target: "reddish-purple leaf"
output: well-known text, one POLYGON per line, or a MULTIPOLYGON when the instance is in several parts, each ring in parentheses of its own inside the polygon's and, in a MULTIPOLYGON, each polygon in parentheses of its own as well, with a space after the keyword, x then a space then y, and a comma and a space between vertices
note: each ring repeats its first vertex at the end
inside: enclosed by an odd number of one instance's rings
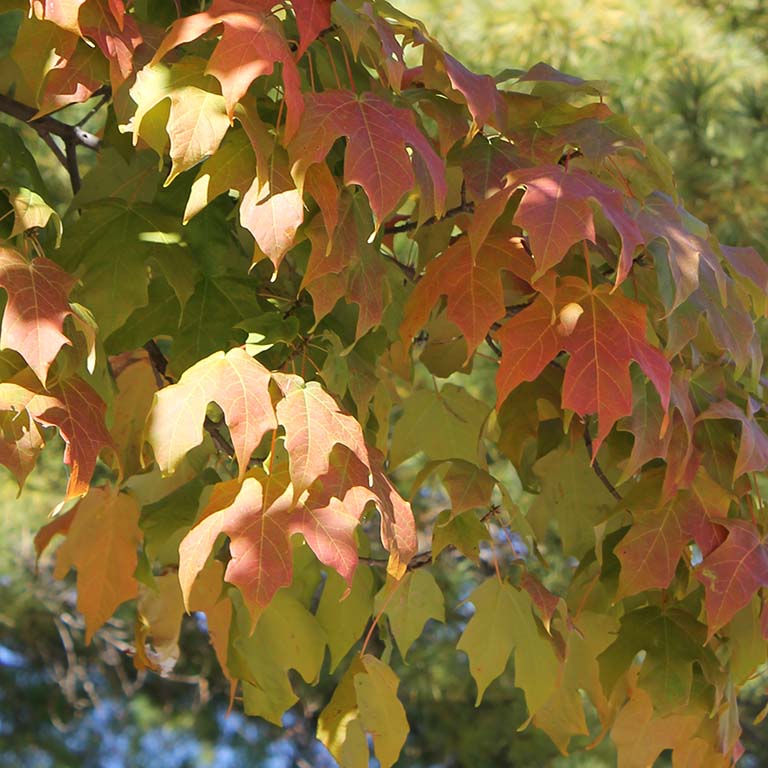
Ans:
POLYGON ((737 612, 746 606, 759 588, 768 586, 768 552, 755 526, 746 521, 737 519, 725 519, 719 522, 729 533, 724 542, 710 553, 695 570, 696 577, 705 586, 705 605, 709 630, 708 639, 729 622, 737 612))
POLYGON ((397 206, 404 195, 414 188, 415 178, 407 146, 419 153, 429 169, 435 190, 436 216, 444 210, 446 191, 444 163, 418 128, 412 112, 394 106, 372 93, 358 95, 348 90, 330 90, 308 96, 301 125, 289 148, 293 163, 293 175, 299 185, 310 165, 324 160, 334 142, 343 135, 348 138, 344 164, 344 183, 361 185, 369 198, 373 212, 379 225, 397 206))
POLYGON ((631 268, 634 250, 645 241, 636 223, 625 209, 622 193, 605 185, 593 176, 579 169, 567 170, 562 165, 538 167, 513 171, 507 175, 507 186, 477 207, 470 234, 475 248, 483 241, 510 198, 520 187, 525 190, 514 218, 514 223, 527 230, 537 268, 535 280, 562 261, 570 247, 582 240, 596 241, 593 212, 589 201, 595 201, 600 205, 603 213, 619 233, 622 244, 616 278, 616 285, 621 283, 631 268))
POLYGON ((297 57, 301 57, 312 42, 326 29, 331 26, 331 5, 334 0, 291 0, 291 5, 295 14, 300 40, 297 52, 297 57))

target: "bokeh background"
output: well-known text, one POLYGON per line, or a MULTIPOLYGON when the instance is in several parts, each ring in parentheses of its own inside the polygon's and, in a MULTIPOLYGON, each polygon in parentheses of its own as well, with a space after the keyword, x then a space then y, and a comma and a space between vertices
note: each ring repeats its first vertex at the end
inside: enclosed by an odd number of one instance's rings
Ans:
MULTIPOLYGON (((179 666, 167 678, 134 670, 130 655, 135 620, 129 610, 117 615, 87 648, 71 582, 53 581, 49 556, 36 567, 32 537, 60 497, 65 480, 56 448, 44 454, 42 470, 31 478, 20 499, 13 479, 0 467, 0 768, 105 768, 213 766, 324 768, 335 764, 312 737, 314 721, 333 687, 307 690, 279 728, 228 712, 228 690, 215 665, 199 617, 187 617, 179 666)), ((751 245, 768 254, 768 9, 761 0, 699 0, 462 0, 408 0, 403 10, 423 20, 449 51, 475 70, 495 74, 508 69, 524 69, 542 60, 585 79, 607 81, 610 107, 627 114, 639 132, 671 159, 683 203, 727 244, 751 245)), ((523 698, 509 673, 491 686, 480 708, 474 709, 474 687, 464 661, 453 649, 466 617, 461 606, 449 609, 447 625, 431 623, 398 673, 412 731, 399 766, 410 768, 490 768, 582 766, 592 768, 615 766, 615 756, 608 743, 569 757, 559 755, 546 737, 531 730, 518 731, 526 716, 523 698)), ((759 674, 743 693, 744 767, 768 765, 768 731, 752 722, 764 703, 766 677, 759 674)), ((69 185, 47 149, 30 130, 26 135, 57 204, 66 204, 69 185)), ((438 575, 453 607, 465 598, 474 577, 460 560, 438 575)), ((14 40, 20 12, 0 13, 0 66, 14 40)), ((416 501, 421 519, 440 512, 445 501, 439 488, 416 501)), ((551 558, 546 585, 555 589, 567 565, 551 558)), ((482 370, 460 380, 479 398, 482 370)))

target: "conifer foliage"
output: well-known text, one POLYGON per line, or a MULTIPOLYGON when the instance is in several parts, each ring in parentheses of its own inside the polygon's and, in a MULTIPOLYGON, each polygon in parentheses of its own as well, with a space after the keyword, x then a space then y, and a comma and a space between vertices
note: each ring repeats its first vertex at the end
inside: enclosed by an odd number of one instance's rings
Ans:
POLYGON ((540 65, 494 78, 469 72, 418 23, 383 0, 214 0, 210 3, 103 0, 7 0, 0 10, 18 13, 17 40, 2 63, 2 125, 0 283, 6 295, 0 333, 0 459, 22 487, 45 443, 62 438, 70 477, 58 512, 37 537, 38 552, 56 544, 57 576, 76 570, 79 603, 90 638, 121 604, 138 596, 135 664, 163 672, 175 660, 182 610, 203 612, 217 657, 245 711, 277 723, 296 699, 291 671, 310 684, 333 671, 339 684, 318 721, 317 734, 344 768, 368 766, 369 744, 383 767, 396 764, 409 731, 390 655, 406 656, 427 622, 445 619, 444 596, 434 574, 474 560, 472 611, 458 643, 482 696, 514 658, 514 684, 523 690, 530 718, 565 753, 573 736, 612 737, 622 766, 646 766, 670 748, 675 766, 726 766, 740 757, 737 691, 766 657, 768 564, 761 476, 768 464, 760 319, 767 313, 768 268, 756 251, 722 245, 679 203, 665 161, 605 105, 601 86, 540 65), (35 129, 68 171, 74 195, 66 207, 53 207, 21 123, 35 129), (548 590, 547 550, 567 557, 568 582, 548 590), (449 499, 439 519, 411 499, 449 499))

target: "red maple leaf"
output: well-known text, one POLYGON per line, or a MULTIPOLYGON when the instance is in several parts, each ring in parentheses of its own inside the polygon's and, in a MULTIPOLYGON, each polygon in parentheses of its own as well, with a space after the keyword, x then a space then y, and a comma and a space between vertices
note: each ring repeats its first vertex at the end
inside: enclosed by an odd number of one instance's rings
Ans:
POLYGON ((220 82, 230 118, 234 115, 235 107, 256 78, 272 74, 275 63, 281 62, 286 104, 288 108, 285 129, 286 140, 291 138, 299 122, 303 109, 300 78, 296 63, 282 29, 282 24, 269 13, 273 2, 248 3, 236 0, 215 0, 207 11, 176 20, 160 45, 153 59, 156 63, 169 51, 178 46, 196 40, 218 24, 223 26, 222 36, 208 62, 206 73, 214 76, 220 82))
POLYGON ((509 320, 501 330, 502 358, 497 376, 498 404, 502 402, 513 388, 523 380, 535 380, 557 351, 564 350, 570 354, 563 385, 562 405, 582 416, 597 413, 599 420, 594 449, 595 453, 618 419, 632 412, 632 388, 629 365, 634 360, 653 383, 659 393, 664 411, 668 408, 670 399, 671 367, 661 352, 646 341, 646 319, 644 306, 618 293, 611 293, 608 285, 602 285, 592 289, 581 279, 570 276, 563 279, 558 287, 556 303, 557 319, 553 320, 545 302, 540 297, 527 309, 509 320))
POLYGON ((46 393, 28 371, 23 371, 10 381, 0 384, 0 410, 28 411, 30 417, 40 425, 57 427, 66 444, 64 460, 71 469, 66 495, 67 499, 79 496, 87 492, 95 468, 98 455, 102 448, 112 445, 112 439, 105 425, 106 405, 92 388, 80 378, 72 377, 61 382, 46 393))
POLYGON ((305 113, 300 127, 289 148, 294 162, 292 172, 298 186, 310 165, 323 161, 336 140, 343 135, 349 139, 345 154, 344 184, 359 184, 366 192, 378 225, 397 207, 403 196, 415 187, 415 178, 411 160, 407 150, 408 145, 421 155, 429 170, 433 183, 436 208, 435 215, 440 215, 444 208, 446 193, 444 163, 418 128, 412 112, 398 108, 372 93, 357 94, 347 90, 331 90, 307 96, 305 113))
POLYGON ((72 344, 63 331, 63 324, 66 317, 72 314, 68 300, 69 294, 76 280, 53 262, 43 257, 27 262, 19 252, 8 248, 0 248, 0 286, 8 293, 8 301, 3 316, 0 334, 0 347, 13 349, 21 354, 44 385, 46 380, 49 368, 62 346, 72 344))
POLYGON ((625 209, 622 193, 605 185, 588 173, 579 169, 569 170, 559 165, 513 170, 508 174, 506 187, 477 206, 469 233, 475 248, 482 242, 514 193, 522 188, 524 193, 513 219, 514 223, 527 230, 537 269, 533 279, 537 279, 562 261, 570 247, 582 240, 596 241, 593 212, 589 201, 598 202, 605 216, 619 233, 622 243, 615 285, 620 284, 630 270, 635 249, 645 241, 636 222, 625 209))
POLYGON ((728 534, 724 542, 714 549, 694 571, 696 578, 705 586, 705 605, 709 630, 708 639, 732 619, 739 610, 746 606, 759 588, 768 586, 768 552, 757 529, 748 521, 736 519, 725 519, 718 523, 727 530, 728 534))
POLYGON ((407 302, 400 334, 407 345, 428 320, 432 310, 443 295, 447 300, 447 317, 459 327, 467 343, 468 359, 488 333, 493 323, 504 317, 506 311, 501 278, 501 270, 507 270, 527 282, 531 280, 535 265, 523 246, 519 237, 492 236, 483 243, 476 255, 472 251, 468 237, 461 238, 430 263, 407 302))

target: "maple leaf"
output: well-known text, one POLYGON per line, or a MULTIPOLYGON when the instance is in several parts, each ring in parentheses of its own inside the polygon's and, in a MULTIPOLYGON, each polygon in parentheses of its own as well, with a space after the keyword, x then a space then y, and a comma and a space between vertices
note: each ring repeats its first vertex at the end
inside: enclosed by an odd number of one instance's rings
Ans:
POLYGON ((332 448, 338 444, 345 445, 370 472, 371 462, 359 423, 351 416, 342 412, 333 398, 316 382, 305 383, 297 377, 284 376, 278 383, 283 388, 284 396, 276 408, 278 422, 285 430, 286 436, 285 443, 290 459, 290 476, 296 498, 319 477, 328 472, 332 448))
POLYGON ((571 246, 582 240, 596 241, 593 212, 588 201, 593 200, 599 203, 604 214, 620 235, 622 244, 615 284, 620 284, 629 272, 635 249, 645 242, 637 224, 625 209, 621 193, 603 184, 586 172, 578 169, 568 170, 558 165, 515 170, 507 174, 505 188, 477 206, 469 233, 475 251, 485 239, 511 197, 520 187, 525 190, 512 221, 527 231, 537 268, 533 278, 537 279, 562 261, 571 246))
POLYGON ((704 646, 706 628, 687 612, 673 605, 662 610, 655 606, 647 606, 628 612, 622 617, 618 637, 598 658, 601 678, 606 694, 610 695, 632 665, 638 653, 642 650, 646 652, 637 680, 638 686, 652 696, 660 713, 673 711, 689 702, 694 678, 694 663, 709 672, 717 666, 713 652, 704 646))
POLYGON ((598 429, 594 447, 595 454, 617 419, 632 413, 632 390, 629 369, 629 360, 635 360, 657 389, 664 410, 668 410, 670 399, 671 367, 662 353, 646 341, 646 316, 643 306, 617 293, 611 294, 606 286, 598 286, 593 292, 578 278, 565 278, 557 295, 562 307, 573 303, 583 307, 584 313, 580 316, 572 333, 565 337, 563 347, 571 354, 563 384, 563 407, 568 408, 583 416, 589 413, 598 413, 598 429))
POLYGON ((300 39, 296 57, 301 57, 312 42, 325 30, 331 26, 331 7, 333 0, 291 0, 291 7, 293 8, 299 33, 300 39))
MULTIPOLYGON (((220 82, 229 118, 233 117, 237 102, 243 97, 254 80, 272 74, 276 62, 282 63, 282 73, 288 116, 286 120, 285 137, 288 141, 295 131, 302 114, 303 106, 299 75, 295 60, 278 20, 269 14, 272 2, 249 3, 236 0, 215 0, 207 11, 178 19, 172 26, 156 52, 153 61, 158 62, 173 48, 198 39, 216 25, 224 26, 221 38, 207 63, 205 71, 220 82)), ((310 28, 316 26, 317 21, 313 20, 310 28)))
POLYGON ((484 241, 476 255, 472 251, 468 238, 461 238, 430 263, 407 301, 400 333, 404 343, 408 344, 426 323, 432 309, 443 295, 447 300, 447 317, 459 327, 467 343, 467 360, 471 357, 494 323, 505 316, 505 309, 501 273, 506 270, 526 281, 531 281, 534 269, 533 261, 525 250, 519 237, 495 236, 484 241))
POLYGON ((152 406, 157 386, 155 374, 147 353, 142 349, 140 352, 132 352, 111 358, 110 362, 115 379, 117 393, 112 406, 112 421, 110 429, 122 472, 127 478, 139 472, 142 465, 142 453, 146 420, 152 406))
POLYGON ((636 361, 658 391, 665 412, 669 406, 671 394, 671 368, 661 351, 646 342, 646 320, 644 307, 603 285, 591 289, 581 279, 568 276, 558 286, 556 307, 560 321, 556 328, 546 302, 539 298, 531 306, 508 321, 501 329, 502 359, 497 377, 498 403, 502 403, 511 390, 522 381, 535 379, 559 349, 570 353, 563 384, 562 405, 582 416, 597 412, 599 420, 595 454, 617 420, 632 413, 632 388, 629 365, 632 360, 636 361))
POLYGON ((444 164, 419 129, 411 112, 394 106, 372 93, 358 95, 348 90, 330 90, 307 96, 305 112, 300 127, 288 149, 293 161, 292 175, 300 188, 308 167, 324 160, 335 140, 342 136, 348 137, 344 163, 344 181, 345 185, 358 184, 366 191, 378 227, 397 206, 403 196, 414 188, 415 177, 407 146, 419 153, 426 164, 433 184, 436 209, 434 213, 438 216, 444 211, 446 188, 444 164))
POLYGON ((222 408, 238 462, 240 479, 244 477, 252 454, 267 432, 276 428, 277 423, 269 392, 270 372, 239 347, 226 352, 218 352, 199 362, 185 371, 179 382, 163 389, 156 394, 146 431, 147 440, 152 444, 158 464, 164 473, 172 473, 189 450, 202 442, 207 405, 214 401, 222 408))
POLYGON ((161 64, 145 67, 137 75, 129 94, 138 107, 133 118, 133 140, 135 145, 142 139, 162 157, 170 141, 171 170, 164 183, 168 185, 179 174, 192 167, 205 158, 215 153, 230 125, 230 119, 226 111, 224 98, 213 91, 213 80, 204 74, 206 60, 189 57, 169 68, 161 64), (170 102, 166 126, 148 116, 156 114, 152 111, 166 100, 170 102))
POLYGON ((0 348, 18 351, 38 377, 41 383, 45 384, 49 368, 62 346, 72 344, 63 331, 64 319, 72 313, 68 300, 75 279, 50 260, 40 256, 28 263, 19 252, 9 248, 0 248, 0 286, 6 290, 8 299, 3 315, 0 333, 0 348))
POLYGON ((488 685, 504 672, 510 655, 515 652, 515 684, 524 690, 529 713, 533 715, 548 698, 555 683, 558 666, 554 652, 548 641, 540 636, 531 610, 532 604, 528 595, 507 584, 492 578, 482 583, 470 596, 477 610, 468 623, 457 645, 457 649, 465 652, 469 657, 470 671, 477 685, 478 692, 476 704, 479 704, 488 685))
POLYGON ((83 4, 79 14, 79 22, 82 34, 86 38, 94 41, 110 64, 110 79, 115 93, 134 71, 134 53, 143 40, 135 19, 129 15, 125 15, 123 3, 116 0, 89 0, 83 4))
POLYGON ((240 589, 248 605, 257 610, 267 606, 277 590, 291 583, 294 564, 290 542, 292 534, 301 533, 320 561, 335 569, 351 587, 358 559, 354 534, 366 504, 377 499, 375 492, 359 483, 367 478, 367 470, 350 455, 336 462, 309 491, 296 500, 285 463, 279 461, 269 474, 254 470, 241 482, 229 481, 217 486, 200 520, 185 537, 179 548, 180 560, 179 577, 186 600, 198 573, 202 570, 218 536, 224 533, 230 538, 231 559, 224 578, 240 589))
POLYGON ((690 714, 670 714, 665 717, 660 717, 654 713, 653 702, 650 696, 640 689, 635 691, 630 699, 620 711, 611 731, 611 736, 617 747, 621 768, 643 768, 653 764, 662 752, 666 749, 682 747, 691 739, 698 728, 702 719, 702 715, 690 714))
POLYGON ((304 218, 304 206, 301 192, 294 185, 285 163, 277 160, 275 154, 270 161, 269 181, 265 183, 263 179, 256 178, 243 196, 240 208, 240 222, 254 237, 257 247, 254 254, 254 264, 264 256, 268 257, 273 263, 276 273, 284 255, 294 244, 296 233, 304 218))
POLYGON ((417 390, 403 403, 403 413, 393 429, 390 456, 391 467, 396 467, 411 456, 423 450, 430 460, 460 459, 483 466, 484 449, 481 444, 481 435, 489 413, 488 406, 470 395, 466 390, 454 384, 445 384, 439 392, 431 390, 417 390), (430 424, 430 429, 425 429, 425 424, 430 424))
POLYGON ((656 192, 644 201, 637 217, 637 221, 642 231, 646 242, 651 243, 656 237, 664 240, 667 245, 667 262, 673 278, 674 298, 668 309, 676 308, 695 291, 699 285, 701 264, 705 264, 712 271, 720 291, 724 290, 725 275, 716 254, 706 238, 706 227, 673 202, 668 196, 656 192), (694 227, 699 230, 702 236, 695 231, 694 227))
POLYGON ((89 0, 30 0, 31 11, 37 18, 46 20, 77 35, 81 34, 78 18, 80 9, 89 0))
POLYGON ((752 597, 761 586, 768 586, 768 552, 759 533, 753 525, 746 521, 735 519, 724 519, 717 522, 728 531, 727 538, 707 555, 703 561, 694 571, 695 577, 705 586, 705 603, 708 627, 708 641, 720 629, 741 609, 748 604, 752 597))
POLYGON ((71 104, 84 102, 91 98, 95 91, 102 86, 107 77, 105 64, 99 49, 90 47, 80 41, 71 56, 62 59, 47 73, 38 101, 38 111, 35 118, 48 114, 71 104))
POLYGON ((405 659, 411 646, 421 634, 427 620, 433 619, 441 622, 445 622, 444 597, 433 576, 425 568, 407 573, 402 580, 388 580, 376 596, 374 603, 374 609, 377 614, 382 613, 386 614, 394 637, 401 655, 405 659))
POLYGON ((227 664, 230 626, 232 617, 232 605, 230 601, 223 598, 222 594, 224 574, 224 565, 219 561, 214 560, 209 563, 197 577, 186 602, 190 612, 201 611, 206 614, 206 623, 211 642, 222 670, 228 677, 227 664))
POLYGON ((533 381, 559 352, 562 346, 562 338, 558 334, 553 320, 555 308, 545 296, 539 295, 531 304, 505 323, 497 335, 502 351, 502 357, 496 379, 497 393, 497 408, 501 405, 510 393, 525 381, 533 381))
POLYGON ((89 385, 79 377, 72 377, 63 381, 46 392, 29 374, 23 371, 11 381, 0 384, 0 410, 28 411, 30 417, 40 425, 57 427, 66 444, 64 460, 71 470, 66 495, 68 499, 83 495, 88 491, 89 483, 95 469, 98 455, 102 448, 114 445, 104 423, 106 405, 89 385))
POLYGON ((215 198, 226 193, 232 188, 244 195, 254 181, 254 169, 257 162, 253 148, 246 131, 234 128, 226 133, 217 151, 203 163, 192 185, 183 218, 184 225, 204 209, 215 198))
POLYGON ((723 400, 713 404, 697 417, 697 421, 704 421, 712 419, 727 419, 741 422, 741 437, 737 456, 733 471, 733 477, 734 483, 741 474, 752 472, 763 472, 768 466, 768 438, 757 422, 729 400, 723 400))
POLYGON ((387 573, 396 578, 402 578, 412 557, 417 553, 418 543, 414 515, 411 506, 400 494, 384 472, 384 459, 380 452, 370 449, 373 460, 373 488, 376 494, 376 502, 381 518, 381 537, 382 543, 389 553, 387 573))
POLYGON ((648 489, 640 487, 624 501, 633 514, 634 524, 615 550, 621 564, 618 596, 623 597, 649 589, 664 589, 670 585, 684 547, 694 539, 706 553, 707 544, 721 519, 726 518, 730 499, 706 474, 700 473, 691 489, 677 494, 670 502, 658 504, 658 486, 647 499, 648 489))
POLYGON ((537 712, 533 720, 536 726, 545 731, 564 754, 567 750, 570 739, 574 736, 589 733, 584 712, 583 694, 587 693, 603 724, 608 722, 613 714, 601 686, 597 656, 613 641, 617 627, 616 620, 612 616, 585 611, 578 616, 578 629, 574 628, 564 632, 565 642, 563 667, 556 686, 549 699, 537 712))
POLYGON ((68 530, 66 541, 58 548, 55 572, 56 578, 63 578, 72 566, 77 569, 78 608, 86 619, 86 642, 90 642, 95 632, 113 613, 121 603, 137 595, 138 584, 134 576, 137 562, 137 547, 142 537, 138 524, 140 510, 135 499, 110 487, 92 488, 85 498, 79 502, 68 530))
POLYGON ((355 658, 340 681, 330 701, 320 715, 318 723, 318 737, 341 765, 357 768, 370 762, 366 731, 372 733, 375 756, 384 768, 391 768, 398 758, 408 733, 408 723, 403 706, 397 696, 398 680, 392 669, 375 657, 368 654, 355 658), (388 723, 384 730, 381 723, 388 723))
POLYGON ((11 471, 15 478, 21 491, 27 477, 34 468, 38 456, 44 445, 44 438, 37 424, 27 416, 10 412, 0 413, 0 463, 11 471))
POLYGON ((606 488, 589 468, 589 458, 584 443, 580 441, 569 450, 564 445, 537 460, 533 467, 535 474, 540 480, 541 492, 534 500, 527 517, 538 538, 544 537, 552 519, 557 522, 563 550, 566 554, 582 557, 595 543, 595 526, 607 519, 615 507, 615 500, 606 488))
POLYGON ((371 615, 373 604, 373 592, 374 582, 371 568, 362 565, 356 569, 352 588, 332 570, 328 571, 316 613, 318 621, 325 632, 331 659, 330 671, 334 671, 363 633, 371 615))

